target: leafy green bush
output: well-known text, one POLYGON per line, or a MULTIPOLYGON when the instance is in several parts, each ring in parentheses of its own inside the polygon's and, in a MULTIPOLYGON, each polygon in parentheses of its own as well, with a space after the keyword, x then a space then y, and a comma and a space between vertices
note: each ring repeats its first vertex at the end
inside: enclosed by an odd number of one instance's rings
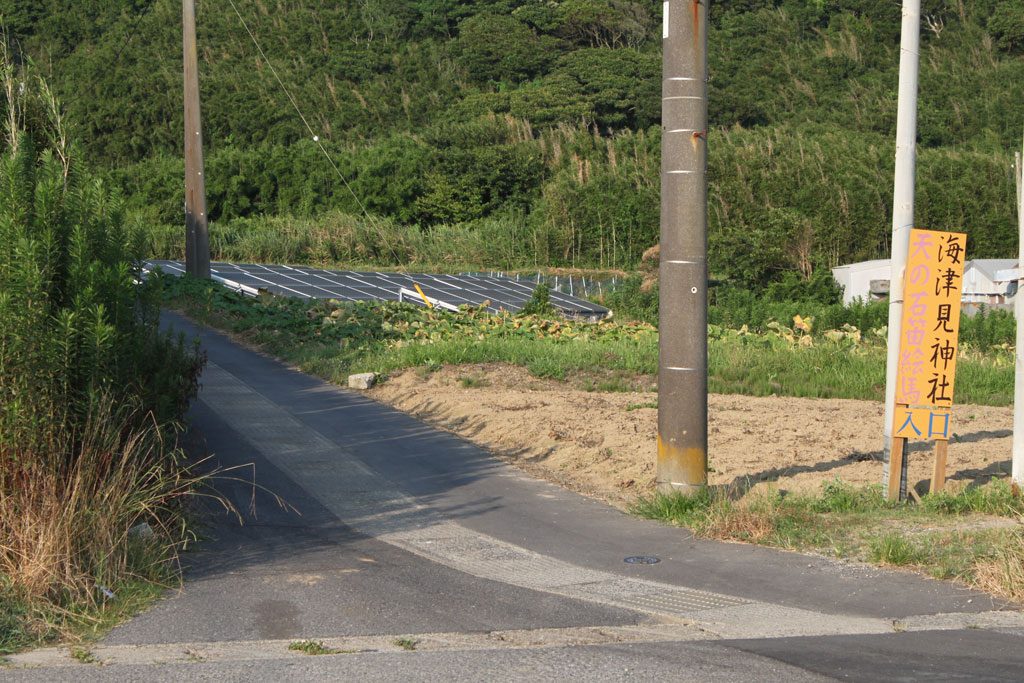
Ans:
POLYGON ((987 27, 994 37, 999 48, 1009 53, 1018 54, 1024 49, 1024 4, 1018 0, 1009 0, 998 4, 987 23, 987 27))
POLYGON ((1002 345, 1014 345, 1016 341, 1016 325, 1013 313, 1005 310, 990 309, 983 306, 974 315, 961 317, 959 339, 981 349, 988 349, 1002 345))
POLYGON ((613 311, 616 319, 625 320, 637 320, 654 325, 658 325, 659 307, 659 291, 657 283, 653 283, 649 288, 645 289, 643 277, 635 275, 621 281, 617 286, 602 297, 601 302, 613 311))
POLYGON ((538 74, 558 55, 560 41, 544 36, 539 36, 525 24, 513 17, 496 14, 481 14, 464 20, 459 26, 459 35, 454 47, 460 62, 474 79, 482 82, 507 80, 522 81, 538 74))
POLYGON ((193 387, 197 357, 179 341, 171 340, 158 331, 158 293, 147 287, 136 288, 140 253, 136 236, 126 228, 122 205, 97 182, 80 176, 73 169, 69 176, 56 156, 45 151, 37 162, 33 146, 26 140, 17 153, 0 159, 0 241, 14 246, 0 255, 0 334, 4 373, 0 379, 7 395, 18 396, 28 403, 10 402, 0 418, 0 430, 34 428, 41 413, 55 417, 69 410, 81 419, 90 407, 90 398, 111 391, 135 395, 161 419, 176 418, 193 387))
POLYGON ((520 311, 520 315, 527 316, 550 316, 554 314, 554 309, 550 302, 550 286, 545 283, 540 283, 535 288, 531 297, 526 303, 520 311))
POLYGON ((820 268, 812 273, 810 277, 804 277, 794 272, 785 272, 780 280, 770 283, 765 291, 765 298, 773 302, 814 302, 826 305, 834 305, 842 302, 842 290, 828 269, 820 268))
POLYGON ((159 331, 159 290, 149 284, 139 284, 141 251, 138 237, 127 225, 122 202, 99 181, 80 171, 55 99, 31 73, 0 61, 7 87, 20 78, 12 116, 7 118, 6 145, 0 147, 0 242, 8 247, 0 252, 0 430, 0 597, 25 606, 21 612, 0 606, 3 645, 49 634, 101 607, 106 599, 100 586, 117 587, 131 578, 167 580, 172 557, 186 537, 180 507, 197 482, 167 441, 172 423, 180 419, 196 390, 203 357, 184 342, 159 331), (130 538, 129 529, 143 521, 157 531, 152 546, 141 550, 130 538))
POLYGON ((777 322, 787 326, 792 324, 794 316, 813 317, 815 331, 842 329, 844 325, 851 325, 864 332, 885 327, 888 322, 888 302, 855 302, 849 305, 837 303, 823 303, 815 299, 795 300, 770 300, 767 296, 745 289, 723 284, 715 289, 709 311, 709 324, 731 328, 738 328, 744 325, 755 331, 765 331, 770 323, 777 322))

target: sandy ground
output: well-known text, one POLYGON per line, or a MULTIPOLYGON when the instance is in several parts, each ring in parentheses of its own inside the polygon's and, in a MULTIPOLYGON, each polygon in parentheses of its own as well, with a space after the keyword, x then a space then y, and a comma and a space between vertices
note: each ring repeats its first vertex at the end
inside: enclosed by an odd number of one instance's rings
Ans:
MULTIPOLYGON (((476 365, 444 368, 429 374, 415 370, 398 373, 369 393, 372 397, 471 440, 536 476, 552 480, 573 489, 621 504, 653 488, 657 424, 656 393, 590 393, 561 382, 537 379, 521 368, 503 365, 476 365)), ((881 442, 882 404, 867 401, 714 395, 710 397, 709 437, 710 481, 714 484, 772 484, 787 490, 817 488, 821 482, 837 478, 856 485, 882 481, 881 442)), ((967 405, 954 407, 954 439, 950 441, 947 474, 953 486, 986 481, 1010 470, 1012 409, 967 405)), ((924 441, 911 446, 910 484, 915 484, 931 477, 932 453, 924 441)))

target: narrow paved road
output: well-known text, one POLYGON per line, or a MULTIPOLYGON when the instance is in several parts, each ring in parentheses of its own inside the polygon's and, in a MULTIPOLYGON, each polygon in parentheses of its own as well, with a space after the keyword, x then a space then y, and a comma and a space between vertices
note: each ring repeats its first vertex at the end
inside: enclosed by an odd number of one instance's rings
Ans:
POLYGON ((1024 617, 983 594, 916 577, 759 548, 698 540, 677 529, 629 517, 607 506, 526 476, 459 438, 443 433, 363 396, 325 384, 171 315, 168 322, 201 338, 211 358, 191 419, 202 444, 223 467, 252 463, 257 483, 288 501, 287 509, 245 482, 223 479, 218 486, 247 516, 243 527, 226 515, 215 517, 199 550, 189 555, 187 585, 145 614, 117 629, 91 651, 99 663, 83 664, 57 648, 19 655, 3 674, 15 680, 546 680, 565 677, 592 680, 972 680, 1024 680, 1024 617), (301 638, 321 641, 336 654, 308 655, 288 649, 301 638), (622 560, 631 555, 657 555, 658 565, 629 565, 622 560))

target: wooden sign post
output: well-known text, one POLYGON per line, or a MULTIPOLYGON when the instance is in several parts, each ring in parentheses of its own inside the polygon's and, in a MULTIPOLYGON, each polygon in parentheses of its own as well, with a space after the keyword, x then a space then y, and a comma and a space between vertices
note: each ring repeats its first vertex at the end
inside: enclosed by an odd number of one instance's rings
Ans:
POLYGON ((936 452, 930 492, 941 491, 944 486, 947 448, 951 425, 951 414, 957 355, 966 234, 913 229, 911 233, 909 254, 904 279, 904 297, 892 446, 889 467, 888 498, 901 499, 907 487, 906 444, 911 439, 936 440, 936 452))

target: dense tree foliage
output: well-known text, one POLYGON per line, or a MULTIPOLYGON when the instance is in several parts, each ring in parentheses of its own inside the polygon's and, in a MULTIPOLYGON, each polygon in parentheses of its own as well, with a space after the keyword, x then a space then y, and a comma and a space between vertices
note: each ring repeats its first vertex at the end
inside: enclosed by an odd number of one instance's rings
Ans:
MULTIPOLYGON (((306 219, 346 213, 431 234, 503 225, 521 238, 519 265, 633 266, 658 237, 661 3, 654 0, 345 0, 234 0, 270 61, 259 55, 229 2, 198 4, 211 217, 222 227, 236 220, 292 216, 306 219), (314 130, 308 131, 274 76, 276 70, 314 130)), ((885 255, 888 243, 901 12, 899 0, 719 0, 710 5, 710 241, 713 272, 743 285, 764 285, 792 272, 804 278, 839 262, 885 255)), ((128 204, 153 223, 176 224, 181 213, 180 5, 170 0, 88 0, 71 9, 55 0, 0 0, 14 46, 44 70, 64 101, 90 161, 124 189, 128 204)), ((974 256, 1007 256, 1016 248, 1011 159, 1024 119, 1017 105, 1024 95, 1024 3, 1020 0, 924 0, 921 68, 919 225, 938 229, 961 228, 970 233, 974 256)))

